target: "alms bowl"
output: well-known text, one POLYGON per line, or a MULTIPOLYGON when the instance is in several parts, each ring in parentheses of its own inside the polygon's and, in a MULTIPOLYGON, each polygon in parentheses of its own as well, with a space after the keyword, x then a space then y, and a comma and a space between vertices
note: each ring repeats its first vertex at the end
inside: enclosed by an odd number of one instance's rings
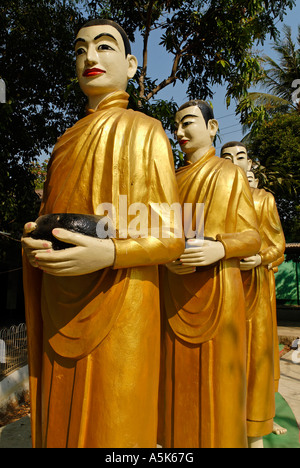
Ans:
POLYGON ((108 223, 100 230, 108 233, 105 235, 99 236, 99 223, 104 216, 67 213, 57 214, 50 214, 39 217, 36 221, 37 228, 26 236, 35 239, 44 240, 52 242, 53 250, 60 250, 73 247, 75 245, 60 241, 53 236, 52 231, 56 228, 61 228, 73 232, 97 238, 107 238, 112 237, 108 231, 108 223))

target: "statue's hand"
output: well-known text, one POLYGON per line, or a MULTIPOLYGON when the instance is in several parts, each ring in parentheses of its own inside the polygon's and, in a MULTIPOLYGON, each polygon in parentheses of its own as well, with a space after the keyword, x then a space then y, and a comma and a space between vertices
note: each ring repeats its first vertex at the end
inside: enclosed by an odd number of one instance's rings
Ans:
POLYGON ((262 259, 260 255, 258 253, 257 255, 245 258, 240 263, 240 267, 241 271, 248 271, 253 269, 262 264, 262 259))
POLYGON ((35 256, 37 252, 45 251, 52 248, 52 243, 48 241, 44 240, 36 240, 26 236, 36 229, 36 222, 31 222, 24 225, 23 236, 21 240, 23 249, 30 263, 33 267, 38 268, 39 266, 36 261, 35 256))
POLYGON ((170 263, 166 264, 166 266, 168 269, 170 271, 175 274, 180 275, 185 275, 193 273, 197 270, 196 269, 195 267, 187 266, 183 265, 181 261, 177 260, 170 263))
POLYGON ((195 267, 208 266, 213 264, 219 261, 225 257, 225 248, 221 242, 217 241, 204 240, 202 245, 194 248, 190 247, 193 245, 194 240, 192 239, 187 241, 189 246, 180 257, 180 261, 183 266, 195 267))
POLYGON ((75 247, 57 251, 50 249, 33 252, 36 262, 41 269, 47 273, 54 276, 78 276, 87 274, 113 266, 115 258, 115 247, 112 239, 100 239, 61 229, 54 229, 52 232, 55 237, 61 241, 75 245, 75 247))

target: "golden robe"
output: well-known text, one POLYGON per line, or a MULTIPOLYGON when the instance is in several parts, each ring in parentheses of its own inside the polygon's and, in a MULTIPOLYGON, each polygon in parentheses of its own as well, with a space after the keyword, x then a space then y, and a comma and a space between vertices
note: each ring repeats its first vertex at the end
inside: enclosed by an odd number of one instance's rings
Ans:
MULTIPOLYGON (((276 290, 275 273, 279 272, 278 271, 278 267, 285 261, 285 257, 283 254, 278 260, 272 263, 272 267, 269 271, 269 280, 271 300, 272 312, 273 321, 274 327, 273 331, 274 337, 274 372, 275 392, 279 392, 280 368, 280 361, 279 346, 277 346, 278 341, 277 318, 276 290)), ((281 249, 285 249, 285 238, 282 230, 281 241, 281 249)), ((281 221, 278 216, 277 220, 281 221)))
POLYGON ((184 276, 173 274, 164 267, 162 282, 162 307, 164 316, 163 347, 164 351, 161 373, 159 442, 166 448, 204 448, 247 447, 246 420, 246 327, 244 294, 239 265, 240 258, 258 253, 260 246, 260 238, 251 193, 244 173, 230 162, 215 156, 213 147, 201 160, 177 171, 177 178, 181 206, 190 202, 195 209, 196 203, 204 203, 204 235, 222 242, 227 256, 215 265, 198 268, 195 273, 184 276))
MULTIPOLYGON (((160 351, 160 322, 158 276, 158 263, 165 263, 178 257, 184 249, 184 239, 175 238, 171 223, 169 238, 148 237, 134 239, 128 238, 114 239, 116 254, 114 267, 78 277, 54 277, 32 268, 24 257, 24 284, 28 330, 29 360, 32 409, 32 431, 34 447, 60 448, 69 447, 113 448, 156 447, 158 390, 160 351)), ((127 110, 128 94, 118 91, 106 98, 97 109, 78 122, 59 139, 51 157, 40 214, 65 213, 96 214, 99 203, 112 203, 117 213, 117 232, 119 232, 119 195, 127 196, 128 207, 137 202, 145 204, 148 210, 153 203, 172 203, 178 201, 178 196, 171 147, 160 123, 138 112, 127 110)), ((128 216, 127 223, 133 220, 128 216)))
POLYGON ((273 271, 268 268, 271 263, 278 261, 285 249, 285 242, 280 220, 273 195, 262 189, 251 189, 262 242, 260 253, 262 260, 262 264, 253 270, 242 273, 246 301, 247 319, 247 335, 248 351, 247 378, 248 382, 247 415, 248 437, 262 437, 272 432, 273 428, 273 419, 275 415, 275 379, 279 381, 279 352, 277 330, 275 287, 272 283, 273 271))

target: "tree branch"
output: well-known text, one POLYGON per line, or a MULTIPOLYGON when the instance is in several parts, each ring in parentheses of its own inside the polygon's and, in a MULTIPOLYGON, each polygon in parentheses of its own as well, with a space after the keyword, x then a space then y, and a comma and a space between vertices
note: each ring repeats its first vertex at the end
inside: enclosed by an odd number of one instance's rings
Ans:
POLYGON ((160 91, 177 80, 176 76, 180 60, 182 56, 182 51, 176 55, 173 64, 171 73, 169 77, 163 81, 147 95, 146 100, 148 101, 155 95, 160 91))

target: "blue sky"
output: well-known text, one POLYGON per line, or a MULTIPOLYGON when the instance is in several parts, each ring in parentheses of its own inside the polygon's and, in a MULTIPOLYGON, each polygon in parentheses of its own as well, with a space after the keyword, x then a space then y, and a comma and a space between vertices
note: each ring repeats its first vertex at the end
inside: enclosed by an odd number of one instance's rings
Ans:
MULTIPOLYGON (((225 88, 218 86, 213 88, 215 94, 212 100, 215 116, 219 120, 221 142, 218 142, 216 149, 218 153, 222 145, 227 142, 233 140, 241 140, 243 136, 242 128, 239 122, 239 118, 235 114, 236 104, 233 102, 227 110, 225 99, 225 88)), ((162 49, 161 46, 157 46, 159 36, 153 34, 150 38, 149 55, 148 59, 149 63, 148 74, 151 78, 167 78, 171 69, 171 56, 162 49), (158 49, 160 52, 158 56, 158 49)), ((180 105, 187 101, 186 90, 186 86, 178 83, 174 86, 169 86, 160 92, 157 97, 163 99, 169 99, 173 98, 176 103, 180 105)), ((297 4, 291 11, 289 10, 282 23, 279 20, 276 26, 280 32, 284 24, 291 26, 294 40, 296 42, 298 27, 300 23, 300 2, 297 0, 297 4)), ((267 40, 263 46, 257 48, 262 51, 262 55, 269 55, 276 60, 276 54, 272 49, 272 40, 267 40)), ((133 52, 137 57, 141 65, 142 62, 142 52, 140 44, 137 40, 132 46, 133 52)))

